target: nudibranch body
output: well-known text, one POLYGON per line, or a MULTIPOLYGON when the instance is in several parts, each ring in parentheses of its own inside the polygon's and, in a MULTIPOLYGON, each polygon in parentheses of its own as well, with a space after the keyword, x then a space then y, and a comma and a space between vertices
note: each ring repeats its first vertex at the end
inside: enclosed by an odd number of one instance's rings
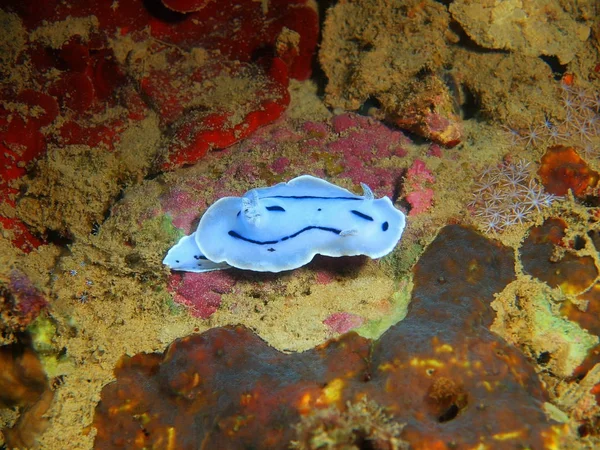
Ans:
POLYGON ((405 227, 405 215, 394 207, 389 197, 375 199, 370 189, 363 184, 364 194, 360 196, 316 177, 305 175, 271 187, 250 190, 242 197, 228 197, 220 199, 207 209, 194 233, 183 237, 167 254, 162 262, 174 270, 196 272, 203 272, 231 267, 262 272, 278 272, 298 268, 310 262, 316 254, 335 257, 340 256, 366 255, 372 258, 379 258, 391 252, 398 242, 405 227))

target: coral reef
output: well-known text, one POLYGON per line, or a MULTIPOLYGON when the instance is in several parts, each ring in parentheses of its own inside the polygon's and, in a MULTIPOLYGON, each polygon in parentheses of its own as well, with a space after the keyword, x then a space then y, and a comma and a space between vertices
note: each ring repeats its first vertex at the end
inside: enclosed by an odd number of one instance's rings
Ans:
POLYGON ((447 32, 449 17, 444 6, 432 1, 386 2, 353 1, 338 4, 328 10, 323 35, 322 47, 319 57, 328 79, 326 90, 326 101, 330 106, 357 111, 369 98, 374 98, 381 107, 374 114, 396 125, 448 146, 453 146, 459 143, 463 136, 452 93, 438 73, 450 56, 447 46, 438 44, 450 40, 447 32), (420 58, 400 58, 396 56, 407 53, 420 54, 420 58), (363 24, 363 17, 371 18, 368 25, 363 24), (392 33, 392 29, 403 33, 392 33), (378 67, 378 71, 373 71, 372 67, 378 67))
POLYGON ((366 441, 371 448, 377 449, 398 450, 411 448, 400 436, 403 426, 386 414, 384 410, 376 403, 364 398, 355 403, 348 403, 343 411, 334 406, 319 410, 302 418, 301 422, 296 425, 298 439, 292 442, 290 448, 305 450, 321 448, 333 449, 340 448, 348 450, 359 450, 366 441))
POLYGON ((47 420, 43 417, 49 407, 54 395, 49 386, 42 366, 34 351, 28 348, 15 345, 0 346, 0 408, 17 407, 21 410, 21 414, 12 427, 2 430, 6 444, 10 448, 33 448, 36 444, 35 437, 47 427, 47 420))
MULTIPOLYGON (((532 123, 542 125, 548 117, 553 125, 574 120, 556 107, 561 104, 561 91, 556 89, 555 74, 573 71, 584 81, 597 79, 594 61, 598 61, 599 52, 593 31, 596 14, 594 2, 581 2, 576 9, 559 2, 512 2, 473 1, 437 2, 433 0, 389 1, 354 0, 336 4, 328 10, 323 32, 323 40, 319 58, 328 79, 325 99, 330 106, 352 110, 361 109, 441 144, 453 146, 465 139, 458 108, 464 119, 479 118, 508 124, 517 129, 526 130, 532 123), (502 53, 496 49, 511 49, 502 53)), ((591 122, 579 120, 580 127, 572 131, 583 134, 597 124, 597 119, 591 122)))
POLYGON ((226 271, 215 272, 202 274, 194 273, 173 274, 168 285, 168 289, 172 294, 175 302, 182 304, 189 308, 191 314, 195 317, 208 318, 217 310, 221 303, 221 295, 231 291, 237 280, 226 271))
POLYGON ((568 63, 582 50, 584 43, 590 36, 590 26, 577 21, 562 8, 560 4, 538 0, 526 2, 511 1, 500 4, 491 0, 476 1, 468 0, 458 0, 451 3, 449 10, 452 16, 478 45, 490 49, 502 49, 530 56, 556 56, 562 65, 568 63))
POLYGON ((5 278, 4 274, 0 272, 0 343, 8 343, 13 341, 17 333, 22 333, 37 318, 41 311, 45 310, 48 306, 48 302, 45 296, 34 285, 31 281, 24 273, 17 269, 12 269, 5 278))
MULTIPOLYGON (((598 103, 600 88, 586 87, 576 84, 572 77, 565 76, 556 90, 560 92, 560 102, 553 108, 547 107, 544 120, 537 122, 530 122, 526 128, 520 129, 509 129, 514 145, 530 148, 536 148, 550 146, 554 146, 556 152, 561 147, 571 148, 576 145, 582 156, 594 158, 598 153, 600 146, 600 107, 598 103)), ((570 156, 572 160, 577 158, 574 156, 570 156)))
POLYGON ((566 196, 570 190, 575 197, 582 199, 587 195, 595 194, 594 190, 598 185, 600 179, 600 175, 589 167, 587 163, 580 157, 574 148, 560 145, 556 145, 548 148, 545 154, 543 155, 538 173, 546 191, 557 196, 566 196))
POLYGON ((158 166, 164 170, 192 163, 204 156, 210 149, 227 147, 254 132, 257 128, 278 118, 289 104, 288 83, 288 70, 280 58, 264 58, 258 63, 251 64, 228 60, 218 53, 197 49, 190 53, 184 52, 180 49, 152 45, 147 51, 134 58, 128 58, 127 73, 136 81, 145 100, 160 118, 160 126, 167 138, 161 151, 158 166), (164 61, 170 61, 166 68, 164 61), (236 89, 232 90, 230 85, 235 85, 236 89))
POLYGON ((568 226, 561 218, 549 218, 541 226, 532 228, 529 235, 520 249, 523 267, 526 272, 543 281, 550 287, 555 288, 559 287, 564 294, 569 295, 570 299, 565 300, 560 313, 596 335, 600 335, 600 324, 597 319, 597 315, 600 310, 600 293, 595 286, 600 272, 596 264, 596 260, 593 256, 577 254, 577 248, 582 247, 584 238, 575 236, 575 240, 567 239, 568 226))
POLYGON ((4 101, 0 108, 0 207, 0 224, 11 233, 14 244, 29 251, 44 242, 43 238, 55 232, 68 239, 85 236, 100 223, 123 187, 155 171, 169 169, 198 160, 210 149, 227 147, 280 116, 289 103, 288 78, 306 79, 311 73, 310 63, 317 39, 317 12, 310 1, 274 2, 265 10, 255 1, 221 3, 218 9, 212 1, 204 8, 177 13, 156 2, 125 1, 114 5, 51 1, 41 9, 32 1, 7 1, 0 13, 14 35, 29 37, 15 40, 4 58, 2 92, 4 101))
MULTIPOLYGON (((162 354, 140 354, 122 359, 115 372, 117 380, 104 388, 93 422, 98 431, 95 448, 140 448, 159 445, 191 449, 199 442, 214 448, 266 447, 286 449, 291 441, 302 442, 319 438, 323 434, 309 425, 317 418, 327 416, 339 426, 353 416, 352 405, 366 398, 383 411, 380 423, 365 430, 375 439, 376 448, 393 448, 404 441, 413 447, 428 447, 449 441, 455 446, 492 445, 497 448, 511 448, 515 446, 552 447, 562 435, 562 428, 547 420, 542 408, 545 395, 532 367, 518 351, 488 331, 493 319, 489 303, 515 276, 511 251, 460 226, 448 226, 441 231, 414 268, 415 283, 410 313, 374 343, 351 332, 304 353, 281 354, 244 327, 214 328, 206 332, 177 340, 162 354), (338 419, 331 419, 331 408, 339 409, 338 419), (303 423, 295 431, 288 424, 303 423)), ((350 445, 356 445, 363 436, 345 433, 350 445)))
POLYGON ((598 6, 595 1, 350 0, 318 3, 311 0, 122 0, 109 2, 5 0, 0 10, 0 331, 0 367, 0 447, 64 448, 120 447, 393 448, 596 448, 600 441, 600 218, 599 205, 600 58, 598 6), (161 263, 167 248, 194 228, 206 207, 220 198, 303 175, 316 175, 358 193, 363 181, 410 216, 398 248, 384 258, 316 258, 309 266, 274 276, 234 270, 203 275, 170 273, 161 263), (462 226, 474 221, 483 235, 462 226))
POLYGON ((543 187, 535 180, 531 164, 524 161, 510 162, 506 161, 496 166, 489 167, 482 172, 474 186, 473 200, 469 203, 469 207, 476 222, 487 232, 501 232, 514 225, 521 224, 531 221, 535 213, 539 213, 544 209, 552 205, 557 196, 544 192, 543 187))

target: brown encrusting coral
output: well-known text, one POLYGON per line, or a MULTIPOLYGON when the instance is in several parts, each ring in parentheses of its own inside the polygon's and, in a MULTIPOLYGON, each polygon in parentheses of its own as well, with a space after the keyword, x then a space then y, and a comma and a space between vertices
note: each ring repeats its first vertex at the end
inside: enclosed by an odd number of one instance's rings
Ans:
MULTIPOLYGON (((350 420, 352 404, 367 399, 382 408, 381 425, 387 424, 387 434, 381 434, 372 426, 367 432, 380 437, 370 442, 377 448, 400 448, 402 440, 416 448, 488 445, 497 448, 531 447, 548 449, 561 437, 562 428, 547 419, 542 408, 546 395, 532 367, 520 353, 488 330, 494 316, 489 306, 494 293, 501 291, 515 276, 511 251, 463 227, 449 226, 441 231, 414 269, 415 284, 409 316, 374 342, 351 332, 304 353, 284 354, 272 348, 252 332, 242 326, 218 328, 174 341, 164 354, 142 354, 122 359, 116 370, 117 381, 104 388, 93 422, 98 431, 95 445, 97 449, 162 447, 183 449, 200 447, 207 448, 287 448, 291 441, 311 439, 306 430, 312 416, 339 414, 338 424, 350 420), (297 432, 289 425, 300 422, 297 432)), ((345 435, 349 445, 356 445, 362 436, 345 435)))
POLYGON ((564 196, 570 190, 574 196, 580 198, 593 193, 593 189, 597 188, 600 176, 596 171, 592 170, 586 162, 578 153, 575 148, 561 145, 549 147, 541 160, 541 164, 538 173, 547 192, 555 195, 564 196))
POLYGON ((0 346, 0 408, 16 408, 20 409, 20 415, 12 427, 2 430, 8 448, 30 448, 36 446, 36 436, 47 427, 48 423, 47 419, 43 417, 49 408, 54 396, 53 392, 50 388, 42 365, 38 357, 32 349, 18 345, 0 346))

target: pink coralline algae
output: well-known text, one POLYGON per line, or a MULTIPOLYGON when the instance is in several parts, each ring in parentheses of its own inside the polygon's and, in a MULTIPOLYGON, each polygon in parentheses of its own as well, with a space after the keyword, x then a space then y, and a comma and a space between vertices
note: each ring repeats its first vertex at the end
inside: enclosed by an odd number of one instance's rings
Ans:
POLYGON ((289 165, 289 159, 284 157, 281 157, 271 164, 271 169, 278 174, 280 174, 284 172, 289 165))
POLYGON ((342 334, 360 326, 364 323, 364 318, 358 315, 346 312, 337 312, 339 313, 334 313, 327 317, 323 322, 329 329, 336 333, 342 334))
POLYGON ((436 181, 431 171, 428 169, 423 161, 417 159, 407 171, 405 178, 405 193, 406 199, 411 206, 410 215, 415 215, 426 211, 432 206, 434 197, 434 191, 429 187, 436 181))
MULTIPOLYGON (((394 189, 394 184, 399 173, 390 168, 376 166, 378 161, 394 156, 399 157, 406 156, 407 152, 403 147, 411 142, 401 131, 394 130, 373 119, 353 114, 343 114, 333 117, 332 122, 332 129, 329 133, 330 141, 326 146, 329 155, 339 157, 340 171, 340 176, 350 178, 354 184, 366 183, 378 194, 392 196, 394 189)), ((322 144, 322 139, 305 143, 316 147, 322 144)))
POLYGON ((344 114, 333 117, 332 121, 333 132, 340 134, 348 133, 329 146, 332 151, 343 151, 347 157, 354 158, 365 157, 365 150, 369 149, 374 158, 379 157, 388 157, 392 155, 405 156, 407 152, 400 147, 411 142, 403 133, 393 130, 379 122, 373 119, 353 114, 344 114))
POLYGON ((193 192, 187 191, 180 188, 174 188, 160 200, 162 205, 163 203, 165 211, 171 215, 173 225, 188 234, 194 232, 193 225, 199 214, 199 207, 204 206, 201 201, 195 196, 193 192))
POLYGON ((237 281, 226 271, 217 271, 208 273, 194 273, 172 274, 169 281, 168 289, 173 296, 175 302, 186 306, 189 310, 191 315, 198 318, 206 319, 216 312, 221 303, 221 295, 230 292, 237 281))

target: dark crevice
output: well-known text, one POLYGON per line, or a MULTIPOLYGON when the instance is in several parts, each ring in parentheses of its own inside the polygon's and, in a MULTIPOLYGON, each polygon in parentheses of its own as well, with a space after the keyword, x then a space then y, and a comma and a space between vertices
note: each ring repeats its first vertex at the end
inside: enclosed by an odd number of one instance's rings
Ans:
POLYGON ((586 207, 599 207, 600 205, 600 197, 592 195, 589 195, 580 200, 581 204, 586 207))
POLYGON ((458 406, 455 404, 451 404, 449 408, 441 415, 437 418, 440 423, 444 423, 452 420, 457 417, 458 414, 460 410, 458 406))
POLYGON ((551 69, 553 74, 553 78, 557 81, 561 80, 563 76, 567 70, 567 66, 560 63, 558 57, 554 55, 547 56, 542 54, 539 58, 548 65, 551 69))
POLYGON ((325 95, 325 90, 328 80, 319 60, 319 56, 322 38, 322 32, 327 15, 327 10, 336 3, 335 0, 323 0, 317 2, 318 14, 318 30, 319 35, 317 41, 317 49, 313 52, 312 65, 312 71, 311 80, 317 85, 317 95, 322 99, 325 95))
MULTIPOLYGON (((103 224, 111 217, 112 207, 113 206, 115 205, 124 198, 125 188, 122 188, 119 192, 113 199, 111 203, 111 206, 105 211, 103 219, 101 223, 102 224, 103 224)), ((90 231, 93 231, 93 227, 92 230, 90 231)))
POLYGON ((575 251, 581 250, 585 248, 586 243, 585 239, 581 236, 576 236, 574 239, 574 243, 573 247, 575 251))
MULTIPOLYGON (((401 174, 397 177, 396 178, 394 182, 394 187, 392 195, 392 202, 395 203, 401 196, 402 195, 405 176, 405 170, 403 170, 401 174)), ((409 206, 409 205, 406 201, 406 205, 403 204, 402 206, 409 206)))
POLYGON ((548 351, 544 351, 539 354, 536 360, 536 361, 538 364, 543 366, 548 364, 551 359, 551 355, 548 351))
POLYGON ((450 29, 459 37, 459 41, 456 45, 464 48, 468 50, 473 52, 482 54, 495 53, 501 53, 508 54, 511 52, 507 50, 496 49, 492 49, 486 48, 478 44, 469 36, 458 22, 452 20, 450 23, 450 29))
POLYGON ((159 0, 142 0, 143 5, 150 15, 157 19, 167 23, 178 23, 183 21, 187 19, 189 15, 187 14, 177 12, 172 10, 168 8, 159 0))
POLYGON ((477 116, 480 111, 480 103, 479 99, 473 92, 473 91, 463 84, 462 87, 462 103, 460 106, 461 115, 464 120, 468 120, 473 118, 477 116))
POLYGON ((375 97, 371 96, 365 100, 356 112, 357 112, 357 114, 365 116, 369 116, 369 111, 374 108, 378 110, 382 109, 381 108, 381 104, 379 100, 375 97))
POLYGON ((66 247, 74 242, 72 236, 66 236, 55 230, 48 230, 46 233, 46 240, 48 244, 53 244, 59 247, 66 247))

